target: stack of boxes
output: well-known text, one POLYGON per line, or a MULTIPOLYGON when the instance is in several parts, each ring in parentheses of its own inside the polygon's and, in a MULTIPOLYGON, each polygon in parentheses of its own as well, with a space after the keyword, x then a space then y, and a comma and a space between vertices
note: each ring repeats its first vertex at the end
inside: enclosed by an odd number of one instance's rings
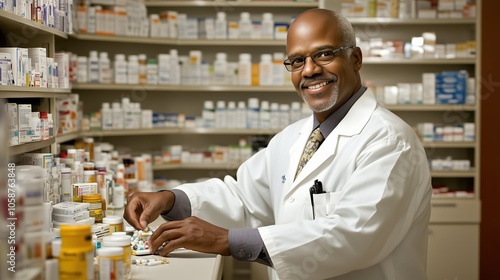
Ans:
POLYGON ((463 0, 342 0, 340 4, 341 13, 349 17, 369 17, 402 18, 462 18, 475 17, 476 11, 476 6, 473 1, 463 0))
POLYGON ((69 55, 66 53, 56 53, 54 58, 47 57, 47 50, 43 48, 0 47, 0 85, 10 85, 28 87, 53 88, 69 88, 69 55))
POLYGON ((66 202, 66 201, 54 205, 53 208, 52 215, 53 227, 58 228, 60 225, 76 223, 85 224, 89 224, 93 223, 91 218, 89 216, 89 210, 90 204, 88 203, 66 202))
POLYGON ((49 140, 48 139, 53 136, 53 121, 52 114, 43 111, 41 112, 32 112, 32 104, 24 104, 8 103, 5 104, 9 117, 10 125, 10 129, 9 133, 10 137, 9 144, 11 146, 32 142, 49 140))

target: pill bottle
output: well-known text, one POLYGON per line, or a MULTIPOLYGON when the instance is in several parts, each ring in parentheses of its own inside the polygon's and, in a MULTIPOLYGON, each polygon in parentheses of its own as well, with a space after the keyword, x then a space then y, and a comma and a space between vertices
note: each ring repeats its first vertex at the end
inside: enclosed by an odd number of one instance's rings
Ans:
POLYGON ((248 12, 244 12, 240 13, 240 18, 238 24, 238 34, 239 32, 238 38, 241 39, 250 39, 252 34, 252 23, 250 17, 250 13, 248 12))
POLYGON ((129 55, 128 60, 127 76, 127 80, 128 84, 139 84, 139 59, 138 55, 129 55))
POLYGON ((59 280, 94 280, 94 255, 92 243, 91 226, 84 224, 73 224, 69 225, 60 225, 61 244, 59 260, 59 280))
POLYGON ((119 247, 123 248, 123 254, 122 256, 124 261, 125 267, 125 279, 131 279, 131 257, 132 253, 131 246, 131 237, 128 235, 109 235, 103 237, 102 248, 113 247, 119 247))
POLYGON ((128 64, 125 58, 125 54, 117 54, 115 55, 114 68, 114 83, 119 84, 126 84, 127 82, 128 68, 128 64))
POLYGON ((122 232, 123 230, 123 218, 119 216, 107 216, 102 219, 102 223, 111 225, 110 226, 110 232, 111 234, 115 232, 122 232))
POLYGON ((203 127, 208 128, 214 128, 215 126, 215 110, 213 101, 209 100, 206 100, 203 107, 202 112, 203 127))
POLYGON ((63 167, 65 168, 61 168, 61 185, 62 197, 62 201, 66 201, 68 202, 72 201, 71 192, 71 181, 72 183, 71 176, 71 168, 69 168, 63 167))
POLYGON ((270 54, 261 54, 261 59, 259 63, 259 72, 258 70, 259 85, 264 86, 269 86, 273 85, 273 68, 272 55, 270 54))
POLYGON ((87 77, 89 83, 99 83, 99 63, 98 52, 94 50, 89 52, 91 53, 90 54, 87 63, 88 63, 88 67, 87 69, 88 73, 87 77))
MULTIPOLYGON (((120 209, 124 208, 125 198, 125 189, 123 185, 116 183, 113 188, 113 198, 112 202, 115 209, 120 209)), ((117 174, 122 174, 121 176, 123 176, 123 174, 124 173, 119 173, 117 174)), ((123 182, 123 177, 122 180, 123 182)))
POLYGON ((125 268, 123 256, 123 248, 119 247, 107 247, 103 248, 97 249, 99 276, 99 280, 125 280, 125 268))
POLYGON ((94 217, 96 223, 101 223, 102 221, 103 216, 102 211, 102 203, 101 194, 83 194, 82 197, 82 202, 84 203, 88 203, 90 204, 89 209, 89 213, 90 217, 94 217))
POLYGON ((83 183, 95 183, 96 181, 96 174, 95 170, 84 170, 83 173, 83 183))
POLYGON ((271 13, 263 13, 262 16, 262 21, 261 25, 262 25, 261 29, 262 35, 262 39, 274 39, 274 25, 273 14, 271 13))
POLYGON ((83 139, 84 147, 89 153, 89 161, 92 162, 94 161, 94 139, 91 137, 87 137, 83 139))
POLYGON ((83 56, 78 56, 77 61, 78 61, 77 66, 77 81, 80 83, 87 83, 88 81, 88 72, 87 67, 88 69, 88 64, 87 57, 83 56))
POLYGON ((220 52, 216 53, 216 60, 214 61, 213 70, 213 84, 219 85, 223 85, 228 84, 228 69, 227 54, 223 52, 220 52))
POLYGON ((252 71, 251 54, 247 53, 240 53, 239 55, 238 68, 238 84, 241 85, 245 85, 250 86, 252 82, 252 71))
POLYGON ((147 82, 147 58, 146 54, 139 54, 138 57, 138 74, 139 84, 146 84, 147 82))
POLYGON ((103 104, 102 102, 101 113, 102 119, 101 123, 102 129, 111 129, 113 128, 113 124, 112 113, 110 106, 110 103, 106 102, 104 102, 103 104))
POLYGON ((83 164, 84 172, 87 171, 94 171, 95 169, 95 163, 93 162, 84 162, 83 164))
POLYGON ((228 25, 226 17, 226 13, 222 11, 216 13, 216 19, 214 25, 214 35, 215 39, 227 39, 227 29, 228 25))
POLYGON ((259 99, 257 98, 249 98, 248 100, 247 115, 247 128, 256 129, 260 128, 259 127, 259 120, 260 114, 259 99))
POLYGON ((99 55, 99 69, 98 73, 99 77, 99 83, 111 83, 111 69, 110 60, 107 52, 100 52, 99 55))

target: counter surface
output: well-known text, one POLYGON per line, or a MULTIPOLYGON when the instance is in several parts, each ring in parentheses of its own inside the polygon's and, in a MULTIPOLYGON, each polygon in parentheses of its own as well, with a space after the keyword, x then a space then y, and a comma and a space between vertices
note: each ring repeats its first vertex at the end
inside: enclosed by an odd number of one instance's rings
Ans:
MULTIPOLYGON (((135 280, 168 279, 199 280, 207 279, 208 280, 219 280, 222 276, 223 266, 222 255, 208 254, 184 249, 180 249, 173 252, 167 256, 168 260, 168 264, 162 264, 154 266, 132 265, 132 279, 135 280)), ((151 256, 133 256, 133 259, 140 258, 151 258, 151 256)))
MULTIPOLYGON (((155 266, 132 265, 132 280, 170 279, 195 280, 219 280, 222 278, 223 266, 223 260, 221 255, 202 253, 185 249, 178 249, 171 253, 167 256, 169 263, 155 266)), ((161 216, 149 225, 150 227, 156 228, 166 221, 161 216)), ((123 209, 115 209, 111 215, 123 216, 123 209)), ((132 259, 141 258, 150 258, 153 256, 132 256, 132 259)), ((124 227, 131 227, 124 219, 124 227)))

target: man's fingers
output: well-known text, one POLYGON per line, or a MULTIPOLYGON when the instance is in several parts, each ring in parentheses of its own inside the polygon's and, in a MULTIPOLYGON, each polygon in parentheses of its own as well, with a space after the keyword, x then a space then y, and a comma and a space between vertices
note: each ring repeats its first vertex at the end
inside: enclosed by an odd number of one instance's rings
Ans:
POLYGON ((147 227, 151 220, 151 216, 148 209, 146 207, 140 216, 139 221, 140 229, 144 230, 147 227))
POLYGON ((141 229, 141 225, 139 221, 139 217, 141 210, 142 207, 139 200, 132 199, 127 203, 129 203, 125 209, 124 216, 125 220, 136 229, 141 229))
POLYGON ((169 221, 169 222, 161 224, 154 232, 152 236, 150 237, 149 242, 150 248, 152 253, 156 253, 158 251, 163 251, 162 248, 169 242, 177 238, 181 237, 181 235, 178 231, 178 228, 182 223, 178 221, 169 221))
POLYGON ((181 247, 176 246, 176 244, 175 240, 166 241, 166 242, 160 246, 159 250, 159 254, 163 256, 167 256, 169 254, 173 251, 181 247))

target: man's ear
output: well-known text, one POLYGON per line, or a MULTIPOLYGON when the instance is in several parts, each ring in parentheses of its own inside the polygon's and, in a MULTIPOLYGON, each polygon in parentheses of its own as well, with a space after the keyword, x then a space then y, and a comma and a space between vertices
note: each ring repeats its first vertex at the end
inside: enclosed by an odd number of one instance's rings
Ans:
POLYGON ((354 69, 359 72, 362 66, 362 52, 360 48, 358 47, 354 47, 351 56, 351 60, 353 63, 354 69))

